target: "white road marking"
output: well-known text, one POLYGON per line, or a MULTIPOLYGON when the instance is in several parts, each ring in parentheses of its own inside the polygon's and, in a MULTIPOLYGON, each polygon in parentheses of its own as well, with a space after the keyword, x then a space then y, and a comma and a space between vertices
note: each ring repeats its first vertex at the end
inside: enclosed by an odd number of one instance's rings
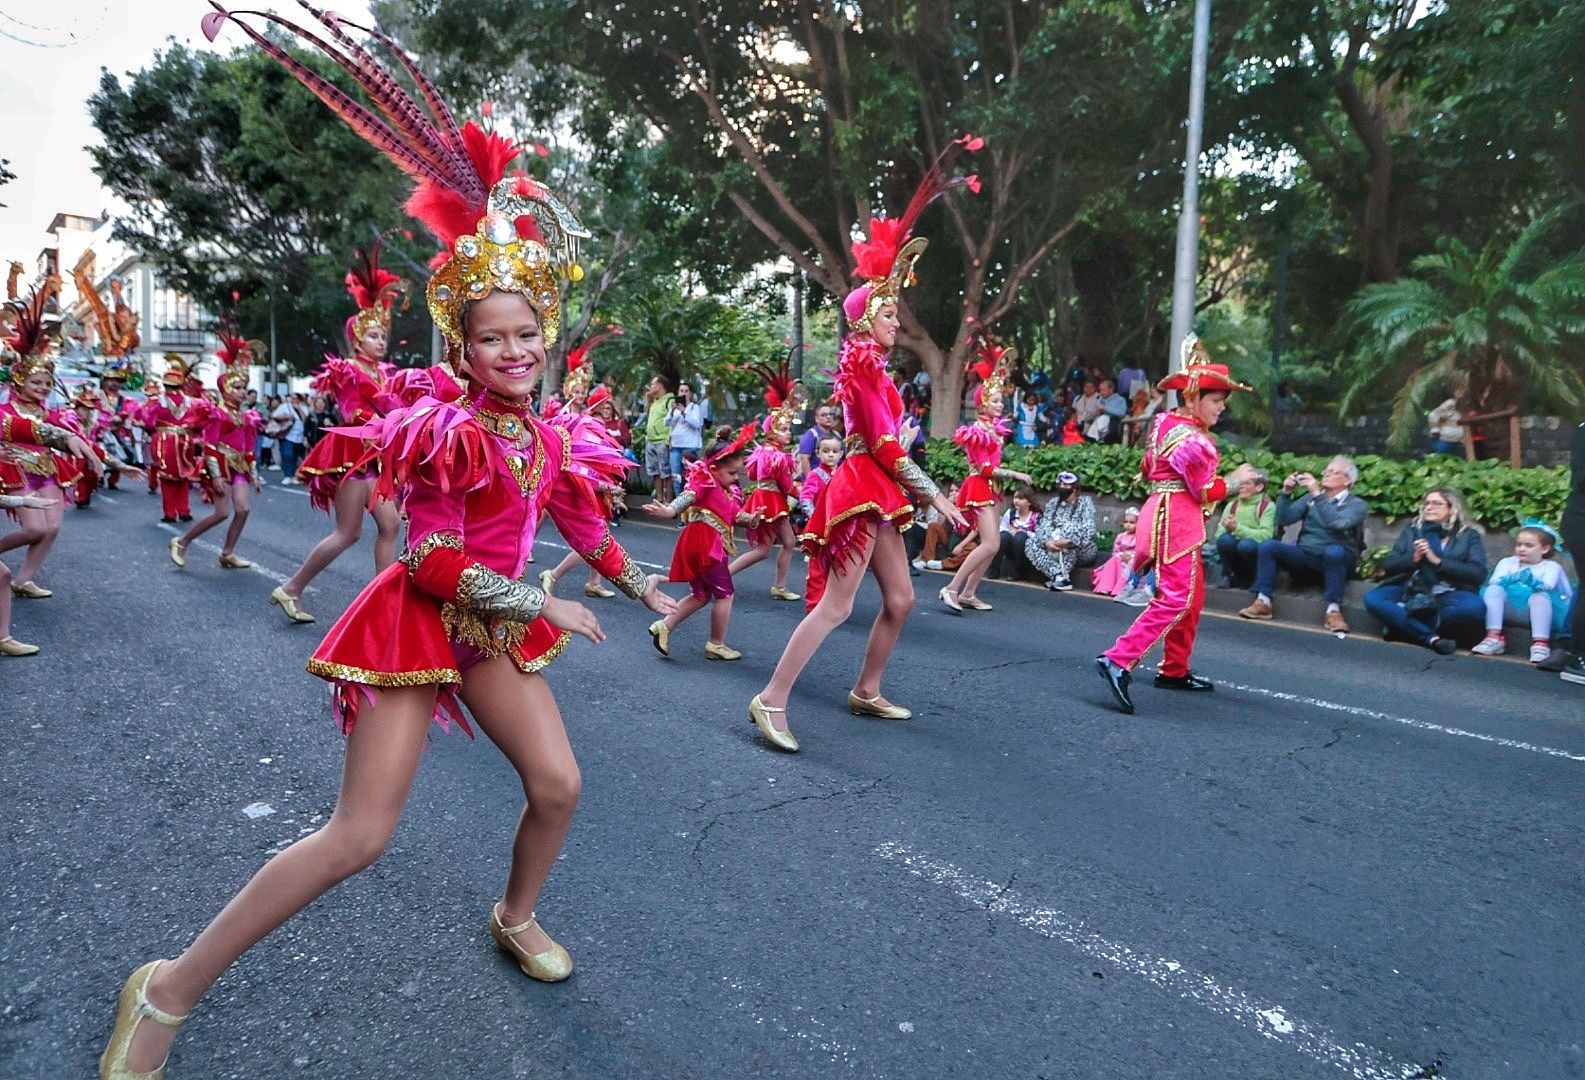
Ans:
POLYGON ((1585 754, 1482 733, 1411 718, 1397 716, 1371 709, 1252 686, 1224 682, 1219 684, 1227 689, 1375 720, 1381 720, 1435 733, 1471 739, 1513 749, 1585 763, 1585 754))
MULTIPOLYGON (((248 569, 278 584, 283 585, 289 580, 287 576, 262 565, 256 561, 250 559, 251 565, 248 569)), ((218 556, 222 550, 218 545, 199 539, 190 542, 188 547, 198 547, 214 553, 218 556)), ((174 535, 179 536, 183 535, 184 531, 169 523, 160 523, 160 528, 174 535)))
POLYGON ((989 913, 1006 915, 1033 932, 1059 942, 1093 959, 1141 978, 1164 991, 1206 1009, 1319 1062, 1340 1068, 1357 1080, 1404 1080, 1423 1075, 1422 1065, 1392 1061, 1385 1053, 1360 1043, 1346 1043, 1327 1030, 1297 1019, 1290 1010, 1232 987, 1221 985, 1216 979, 1172 959, 1144 954, 1123 943, 1110 941, 1090 929, 1084 921, 1055 909, 1031 904, 1019 892, 992 881, 973 878, 955 866, 912 851, 905 845, 889 842, 874 849, 878 857, 899 864, 914 875, 939 886, 989 913))
MULTIPOLYGON (((573 551, 570 547, 564 544, 553 541, 541 539, 536 539, 536 546, 542 545, 564 551, 573 551)), ((640 560, 634 558, 635 565, 659 571, 669 571, 669 567, 640 560)))
MULTIPOLYGON (((857 1052, 854 1047, 837 1041, 817 1029, 824 1026, 819 1019, 796 1005, 792 1006, 795 1012, 804 1012, 804 1016, 796 1022, 788 1022, 762 1012, 746 999, 732 1003, 734 1008, 747 1012, 756 1025, 775 1031, 782 1031, 796 1042, 829 1055, 832 1063, 841 1063, 852 1069, 856 1064, 857 1052)), ((750 996, 745 987, 733 979, 723 976, 722 980, 735 994, 750 996)))

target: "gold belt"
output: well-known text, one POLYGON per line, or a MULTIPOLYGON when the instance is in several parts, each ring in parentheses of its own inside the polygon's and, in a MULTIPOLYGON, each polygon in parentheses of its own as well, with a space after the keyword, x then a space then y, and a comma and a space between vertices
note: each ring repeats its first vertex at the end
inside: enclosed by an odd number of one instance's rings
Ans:
POLYGON ((866 442, 861 435, 854 434, 848 436, 845 440, 846 453, 850 455, 855 454, 868 454, 870 451, 866 442))
POLYGON ((184 427, 171 425, 159 425, 156 429, 156 434, 171 434, 184 435, 189 434, 188 430, 184 427))
POLYGON ((1185 493, 1189 490, 1185 482, 1173 480, 1154 481, 1151 487, 1151 493, 1185 493))

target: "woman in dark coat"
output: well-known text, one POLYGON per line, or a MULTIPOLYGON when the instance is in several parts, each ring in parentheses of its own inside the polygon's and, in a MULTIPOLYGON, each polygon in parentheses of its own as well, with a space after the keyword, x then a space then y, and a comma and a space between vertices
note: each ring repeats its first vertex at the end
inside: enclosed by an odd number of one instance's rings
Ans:
POLYGON ((1449 656, 1457 650, 1458 637, 1480 638, 1484 607, 1479 592, 1487 574, 1487 558, 1480 534, 1465 522, 1461 499, 1453 490, 1437 486, 1424 495, 1419 515, 1403 529, 1387 558, 1384 583, 1365 594, 1364 605, 1388 633, 1449 656))

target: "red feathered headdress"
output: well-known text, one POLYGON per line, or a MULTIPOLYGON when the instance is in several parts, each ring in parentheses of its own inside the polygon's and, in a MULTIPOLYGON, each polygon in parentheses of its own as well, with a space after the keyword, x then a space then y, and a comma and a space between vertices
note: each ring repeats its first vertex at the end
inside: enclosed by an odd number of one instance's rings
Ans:
POLYGON ((14 386, 21 387, 29 376, 37 371, 47 372, 53 378, 55 364, 50 352, 55 343, 51 329, 46 325, 46 313, 50 300, 59 293, 61 283, 58 276, 51 275, 39 286, 32 289, 26 298, 8 300, 5 306, 14 321, 4 342, 8 353, 5 375, 14 386))
POLYGON ((781 423, 791 424, 802 410, 805 398, 800 385, 792 377, 790 368, 791 350, 774 365, 764 362, 752 363, 744 366, 759 376, 766 388, 763 397, 769 409, 761 424, 762 433, 769 434, 781 423))
POLYGON ((979 377, 980 383, 975 389, 974 401, 977 407, 993 394, 1005 397, 1012 381, 1012 365, 1018 354, 1016 348, 1002 346, 993 341, 983 329, 976 329, 970 342, 974 350, 974 358, 967 364, 967 371, 979 377))

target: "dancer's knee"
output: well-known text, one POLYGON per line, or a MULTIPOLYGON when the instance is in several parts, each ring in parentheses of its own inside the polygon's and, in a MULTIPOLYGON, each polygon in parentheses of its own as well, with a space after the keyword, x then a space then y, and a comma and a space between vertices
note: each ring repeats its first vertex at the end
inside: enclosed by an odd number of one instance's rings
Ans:
POLYGON ((339 822, 333 819, 320 834, 326 849, 324 863, 328 871, 339 880, 352 876, 374 865, 383 854, 395 830, 396 821, 339 822))
POLYGON ((581 794, 581 772, 574 761, 565 765, 539 771, 531 778, 525 778, 525 791, 531 811, 537 816, 554 820, 569 820, 574 813, 581 794))
POLYGON ((914 608, 916 600, 913 590, 909 588, 905 592, 901 590, 883 597, 883 611, 885 616, 890 619, 900 621, 905 620, 914 608))

